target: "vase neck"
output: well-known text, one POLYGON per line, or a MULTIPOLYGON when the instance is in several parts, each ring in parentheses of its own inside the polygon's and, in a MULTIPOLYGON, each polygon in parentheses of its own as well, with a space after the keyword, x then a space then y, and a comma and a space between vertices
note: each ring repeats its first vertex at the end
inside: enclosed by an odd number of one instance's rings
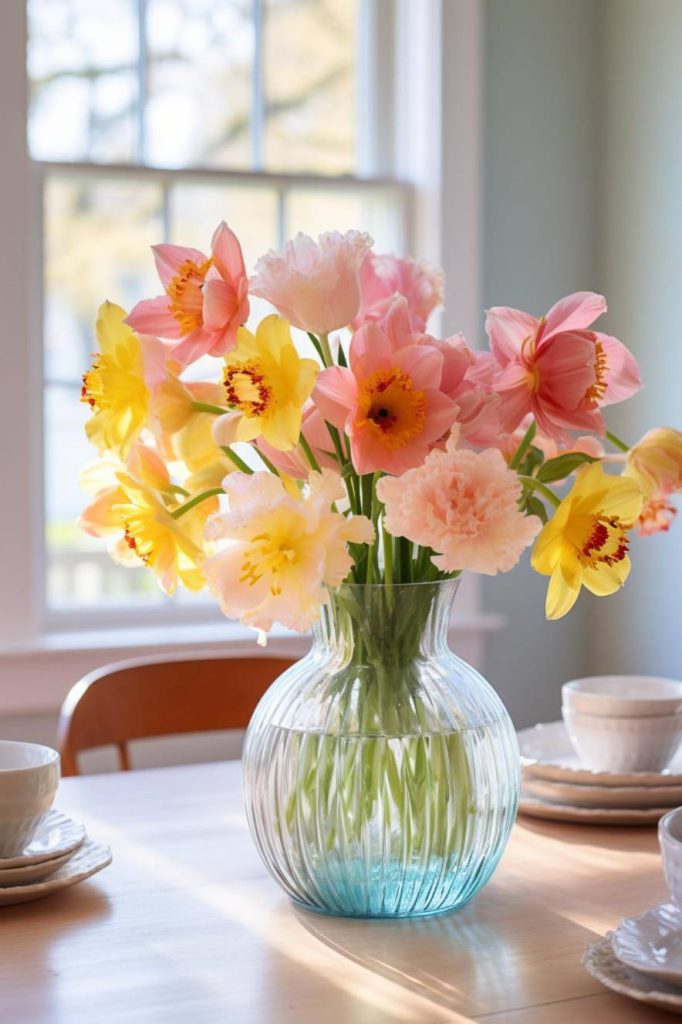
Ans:
POLYGON ((452 603, 459 584, 459 579, 429 583, 386 585, 344 584, 330 592, 328 605, 324 607, 320 618, 313 628, 313 647, 320 655, 340 657, 346 660, 380 660, 386 663, 404 663, 418 657, 427 658, 447 648, 447 635, 452 603))

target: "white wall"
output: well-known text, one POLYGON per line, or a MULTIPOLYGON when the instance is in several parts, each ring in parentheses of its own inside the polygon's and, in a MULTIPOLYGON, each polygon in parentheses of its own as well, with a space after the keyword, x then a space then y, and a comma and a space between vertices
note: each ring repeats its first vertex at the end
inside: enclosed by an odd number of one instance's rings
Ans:
MULTIPOLYGON (((596 288, 597 274, 594 238, 597 122, 595 108, 598 80, 598 55, 595 34, 596 4, 591 0, 487 0, 485 26, 485 112, 483 217, 483 305, 512 305, 540 315, 558 298, 574 290, 596 288)), ((484 606, 507 617, 508 628, 493 637, 486 653, 486 674, 501 694, 518 726, 559 717, 559 685, 586 670, 586 630, 593 607, 583 600, 568 617, 557 623, 544 622, 545 581, 526 567, 484 582, 484 606)))
MULTIPOLYGON (((622 410, 614 411, 613 422, 626 440, 633 441, 652 425, 665 424, 682 429, 682 39, 682 4, 677 0, 604 0, 601 59, 602 83, 602 124, 599 241, 600 284, 611 302, 610 328, 631 346, 640 363, 646 388, 622 410)), ((629 583, 618 596, 598 604, 590 637, 589 663, 592 670, 622 669, 682 677, 682 513, 668 534, 639 540, 633 544, 633 571, 629 583)))

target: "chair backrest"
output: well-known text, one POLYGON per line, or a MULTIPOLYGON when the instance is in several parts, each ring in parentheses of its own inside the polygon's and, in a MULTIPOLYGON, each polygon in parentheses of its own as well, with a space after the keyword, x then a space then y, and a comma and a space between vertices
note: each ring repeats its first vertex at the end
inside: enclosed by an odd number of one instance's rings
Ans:
POLYGON ((118 749, 120 767, 124 770, 131 768, 126 743, 131 740, 195 732, 245 728, 259 699, 273 681, 294 662, 284 658, 207 656, 198 658, 174 657, 141 659, 110 664, 87 675, 71 688, 62 707, 59 725, 59 744, 63 776, 79 774, 77 756, 80 751, 114 744, 118 749))

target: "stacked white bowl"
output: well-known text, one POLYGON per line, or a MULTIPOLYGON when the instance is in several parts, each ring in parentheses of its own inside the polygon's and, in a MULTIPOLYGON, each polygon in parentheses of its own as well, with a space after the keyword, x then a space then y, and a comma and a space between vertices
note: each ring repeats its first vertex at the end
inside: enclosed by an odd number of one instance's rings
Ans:
POLYGON ((596 771, 621 772, 661 771, 668 766, 676 753, 682 738, 682 682, 651 676, 614 676, 585 677, 567 683, 562 686, 562 715, 571 741, 584 765, 596 771))

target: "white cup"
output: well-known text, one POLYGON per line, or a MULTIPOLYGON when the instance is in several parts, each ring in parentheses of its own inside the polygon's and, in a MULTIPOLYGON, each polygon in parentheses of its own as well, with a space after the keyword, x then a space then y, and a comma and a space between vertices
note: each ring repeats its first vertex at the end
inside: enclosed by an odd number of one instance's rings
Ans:
POLYGON ((58 752, 49 747, 32 743, 0 740, 0 858, 16 856, 26 848, 33 837, 44 814, 52 805, 58 785, 60 774, 60 760, 58 752))
POLYGON ((662 854, 664 874, 673 902, 682 910, 682 807, 670 811, 661 818, 658 825, 658 836, 662 854))

